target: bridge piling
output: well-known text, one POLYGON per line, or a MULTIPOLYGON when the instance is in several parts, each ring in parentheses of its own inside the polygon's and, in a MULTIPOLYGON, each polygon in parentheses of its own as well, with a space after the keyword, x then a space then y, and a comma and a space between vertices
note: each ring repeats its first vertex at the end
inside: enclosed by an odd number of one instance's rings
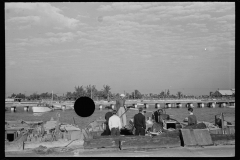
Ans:
POLYGON ((30 110, 29 107, 30 106, 25 106, 24 109, 24 111, 28 112, 30 110))

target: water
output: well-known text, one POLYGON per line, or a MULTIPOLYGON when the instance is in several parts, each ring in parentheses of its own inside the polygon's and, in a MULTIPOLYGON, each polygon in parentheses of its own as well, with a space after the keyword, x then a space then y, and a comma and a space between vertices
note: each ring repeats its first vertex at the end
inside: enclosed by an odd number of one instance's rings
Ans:
MULTIPOLYGON (((77 115, 74 110, 64 110, 66 111, 57 110, 49 112, 37 114, 33 113, 31 107, 29 112, 25 112, 23 107, 18 107, 16 112, 11 113, 10 109, 6 112, 5 113, 5 120, 11 121, 20 120, 20 119, 28 121, 45 121, 43 122, 49 121, 52 117, 56 120, 57 116, 56 115, 58 112, 60 115, 60 119, 59 117, 60 122, 68 123, 72 124, 74 123, 73 118, 74 116, 75 123, 81 128, 85 128, 87 124, 101 117, 104 118, 106 113, 109 111, 104 109, 103 110, 99 110, 97 105, 95 111, 90 117, 88 117, 84 118, 77 115)), ((198 121, 203 121, 214 122, 216 113, 217 114, 224 113, 226 117, 230 117, 234 123, 235 125, 235 109, 231 108, 206 108, 208 107, 202 108, 198 108, 197 109, 195 105, 194 111, 193 111, 196 116, 198 121)), ((166 113, 170 115, 170 117, 182 122, 184 118, 188 116, 188 113, 187 108, 183 107, 184 108, 177 108, 165 109, 166 113)), ((137 115, 138 111, 138 110, 129 110, 126 114, 128 122, 136 113, 137 115)), ((148 111, 155 111, 155 105, 149 105, 148 111)), ((151 116, 151 112, 148 112, 144 115, 147 117, 151 116)), ((105 106, 102 107, 105 108, 105 106)))

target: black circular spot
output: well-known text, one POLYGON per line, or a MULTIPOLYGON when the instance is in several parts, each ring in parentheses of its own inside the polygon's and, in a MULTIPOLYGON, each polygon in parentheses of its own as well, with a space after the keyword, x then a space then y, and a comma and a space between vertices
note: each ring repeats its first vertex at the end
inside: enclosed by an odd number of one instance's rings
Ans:
POLYGON ((82 117, 87 117, 91 116, 94 113, 95 109, 95 105, 94 101, 91 98, 87 97, 81 97, 77 99, 74 104, 74 109, 77 115, 81 116, 82 117))

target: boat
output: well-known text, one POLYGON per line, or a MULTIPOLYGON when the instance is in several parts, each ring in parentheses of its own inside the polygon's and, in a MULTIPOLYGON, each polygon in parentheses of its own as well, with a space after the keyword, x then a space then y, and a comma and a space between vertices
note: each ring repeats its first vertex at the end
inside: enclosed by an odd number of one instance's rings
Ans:
POLYGON ((65 110, 74 109, 74 104, 70 103, 55 103, 57 104, 52 104, 53 108, 56 110, 65 110))
POLYGON ((64 106, 66 110, 67 108, 67 110, 70 109, 74 109, 74 104, 66 103, 62 105, 63 108, 64 106))
MULTIPOLYGON (((24 149, 24 142, 27 138, 27 129, 25 129, 25 126, 13 126, 5 125, 5 151, 20 151, 24 149)), ((9 123, 8 121, 7 123, 9 123)))
POLYGON ((55 103, 57 104, 52 104, 53 108, 56 110, 62 110, 62 105, 59 103, 55 103))
POLYGON ((43 106, 34 106, 36 107, 32 107, 33 114, 34 113, 42 113, 52 111, 55 109, 49 107, 43 106))
POLYGON ((67 147, 65 146, 72 147, 69 145, 77 145, 79 147, 83 146, 84 141, 82 139, 70 140, 58 139, 60 140, 49 142, 40 142, 36 143, 28 142, 24 142, 24 149, 32 149, 36 148, 40 146, 44 146, 48 148, 63 147, 67 147), (73 143, 74 142, 76 143, 73 143))
POLYGON ((48 150, 49 148, 54 149, 58 148, 62 152, 63 149, 72 148, 76 149, 77 148, 82 148, 84 143, 82 130, 77 126, 75 125, 59 123, 59 116, 57 113, 57 120, 54 120, 52 116, 51 120, 43 124, 43 121, 26 121, 22 120, 14 121, 5 121, 5 152, 14 151, 32 150, 40 154, 41 147, 45 147, 43 151, 42 149, 42 153, 48 150), (59 127, 59 130, 55 129, 59 127))
POLYGON ((54 110, 54 108, 52 104, 53 102, 53 90, 52 93, 52 97, 51 104, 50 104, 47 102, 43 102, 43 101, 37 104, 37 106, 33 106, 32 109, 33 113, 42 113, 52 111, 54 110))
POLYGON ((227 106, 227 108, 235 108, 235 106, 227 106))

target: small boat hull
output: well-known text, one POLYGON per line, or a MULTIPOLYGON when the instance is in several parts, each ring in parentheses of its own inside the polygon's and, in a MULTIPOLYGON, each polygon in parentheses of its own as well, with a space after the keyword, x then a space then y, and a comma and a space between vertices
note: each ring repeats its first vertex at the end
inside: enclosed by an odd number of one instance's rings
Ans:
POLYGON ((39 106, 37 107, 32 107, 33 114, 34 113, 42 113, 52 111, 52 109, 48 107, 43 107, 39 106))
POLYGON ((5 142, 5 152, 10 151, 20 151, 24 150, 24 141, 26 140, 27 136, 27 134, 22 135, 19 139, 17 139, 12 142, 5 142))
POLYGON ((55 110, 62 110, 62 105, 58 104, 54 104, 51 106, 53 106, 55 110))
MULTIPOLYGON (((40 145, 45 146, 48 148, 60 147, 64 147, 71 143, 72 144, 71 142, 73 141, 71 140, 66 141, 62 139, 61 140, 50 142, 40 142, 36 143, 35 141, 35 143, 31 142, 25 142, 24 145, 24 149, 33 149, 39 147, 40 145)), ((79 140, 76 141, 78 142, 77 145, 83 145, 84 141, 79 139, 79 140)))

